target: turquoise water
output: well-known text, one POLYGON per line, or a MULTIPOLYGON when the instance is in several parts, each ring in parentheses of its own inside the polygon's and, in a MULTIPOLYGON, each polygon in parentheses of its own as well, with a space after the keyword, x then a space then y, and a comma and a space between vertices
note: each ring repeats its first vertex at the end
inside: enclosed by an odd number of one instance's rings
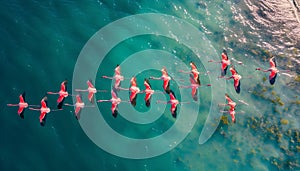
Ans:
MULTIPOLYGON (((282 33, 280 39, 272 37, 271 29, 254 18, 248 1, 160 1, 145 1, 86 1, 82 2, 64 1, 41 2, 37 1, 7 1, 1 3, 0 12, 1 19, 0 35, 0 59, 2 82, 0 103, 1 113, 0 170, 134 170, 294 170, 300 170, 299 151, 300 142, 299 131, 299 85, 295 76, 300 68, 296 61, 299 57, 299 39, 282 33), (19 94, 26 90, 28 104, 38 104, 47 91, 57 91, 62 80, 69 79, 68 89, 71 93, 71 82, 75 65, 81 50, 86 43, 97 31, 113 21, 131 15, 151 12, 176 16, 192 24, 209 39, 218 54, 226 47, 229 56, 244 62, 245 66, 237 65, 236 68, 243 77, 241 94, 237 95, 232 87, 232 81, 227 81, 226 90, 233 99, 246 101, 250 106, 238 104, 237 111, 243 112, 236 115, 237 124, 225 123, 231 119, 225 114, 213 136, 203 145, 198 145, 198 140, 209 111, 211 88, 200 89, 201 108, 195 125, 187 137, 175 148, 169 152, 154 158, 137 160, 121 158, 107 153, 92 142, 87 136, 74 116, 72 108, 67 108, 63 111, 50 113, 45 128, 39 125, 37 112, 25 111, 25 121, 17 117, 16 108, 8 108, 5 104, 17 102, 19 94), (276 55, 280 69, 292 69, 291 77, 281 74, 278 78, 275 86, 270 86, 268 82, 262 79, 268 75, 258 72, 252 72, 258 67, 267 68, 270 54, 276 55), (289 122, 284 125, 283 119, 289 122), (282 44, 283 40, 289 43, 282 44)), ((183 62, 196 61, 200 71, 205 72, 202 62, 185 46, 165 37, 144 35, 123 41, 108 54, 99 68, 95 85, 101 89, 109 89, 111 82, 100 78, 101 75, 112 75, 115 65, 122 62, 129 56, 142 50, 151 49, 161 49, 177 55, 183 62)), ((153 123, 146 125, 138 125, 130 123, 120 116, 114 120, 111 116, 108 103, 98 105, 106 121, 115 130, 128 137, 145 138, 157 136, 171 127, 174 121, 167 108, 163 116, 153 123)), ((137 74, 138 84, 142 84, 141 78, 149 75, 160 76, 158 71, 137 74)), ((96 99, 110 99, 110 93, 98 93, 96 99)), ((55 108, 56 96, 48 96, 50 108, 55 108)), ((201 82, 208 84, 210 79, 209 75, 201 75, 201 82)), ((143 104, 135 107, 139 111, 147 111, 143 104)), ((152 84, 154 89, 161 89, 159 81, 152 84)), ((280 28, 273 27, 275 36, 280 28)), ((138 104, 142 104, 142 98, 138 98, 138 104)), ((86 61, 88 66, 94 61, 86 61)), ((177 83, 173 83, 171 87, 177 87, 177 83)), ((66 102, 73 103, 70 97, 66 102)), ((175 93, 179 90, 174 88, 175 93)))

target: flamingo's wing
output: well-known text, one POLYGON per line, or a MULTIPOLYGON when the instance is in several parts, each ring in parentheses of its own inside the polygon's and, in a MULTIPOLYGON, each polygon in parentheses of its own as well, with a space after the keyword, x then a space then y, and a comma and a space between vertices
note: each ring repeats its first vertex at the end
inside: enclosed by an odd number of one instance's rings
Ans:
POLYGON ((80 95, 76 95, 76 100, 78 103, 82 103, 82 101, 80 95))
POLYGON ((26 108, 22 107, 19 107, 18 111, 18 115, 22 118, 24 119, 24 109, 26 108))
POLYGON ((57 103, 57 108, 59 109, 63 109, 62 108, 64 102, 64 98, 65 100, 64 96, 59 96, 58 100, 57 101, 58 105, 57 103))
POLYGON ((130 101, 131 101, 136 97, 137 93, 135 91, 131 91, 130 94, 130 101))
POLYGON ((91 91, 88 95, 88 99, 91 103, 93 101, 94 93, 92 92, 91 91))
POLYGON ((234 80, 234 86, 237 93, 240 93, 240 86, 241 84, 240 80, 234 80))
POLYGON ((150 82, 144 81, 144 85, 146 89, 151 89, 151 85, 148 83, 150 82))
POLYGON ((172 93, 174 92, 170 92, 169 97, 170 95, 170 100, 176 100, 176 98, 174 94, 172 93))
POLYGON ((177 103, 175 103, 171 105, 171 112, 173 117, 176 118, 177 116, 177 103))
POLYGON ((118 113, 117 108, 117 104, 113 103, 112 104, 111 109, 113 117, 116 118, 118 113))
POLYGON ((80 114, 81 108, 80 107, 76 107, 75 110, 75 115, 78 116, 79 112, 80 114))
POLYGON ((136 79, 136 77, 133 77, 130 82, 131 82, 131 86, 137 86, 136 79))
POLYGON ((94 88, 94 86, 91 81, 92 80, 88 80, 87 83, 88 87, 93 88, 94 88))
POLYGON ((136 106, 137 93, 135 91, 131 91, 130 96, 130 101, 133 106, 136 106))
POLYGON ((222 59, 228 60, 228 58, 227 51, 225 50, 223 50, 222 56, 221 54, 222 59))
POLYGON ((111 93, 112 98, 118 98, 115 92, 112 90, 111 93))
POLYGON ((47 108, 47 102, 43 99, 42 98, 41 105, 43 108, 47 108))
POLYGON ((195 101, 199 100, 198 99, 197 96, 197 92, 198 88, 196 87, 192 87, 192 96, 195 101))
POLYGON ((235 111, 230 111, 230 113, 229 113, 232 119, 232 122, 235 123, 235 111))
POLYGON ((21 103, 25 103, 25 92, 19 96, 19 102, 21 103))
POLYGON ((41 112, 40 116, 39 117, 40 124, 43 126, 45 125, 46 116, 46 112, 41 112))
POLYGON ((225 76, 227 72, 228 66, 226 63, 222 63, 221 70, 221 76, 225 76))
POLYGON ((59 96, 57 100, 57 103, 61 103, 64 99, 64 96, 59 96))
POLYGON ((65 81, 61 83, 61 87, 60 90, 65 92, 66 90, 66 81, 65 81))
POLYGON ((229 103, 233 102, 233 101, 228 94, 225 94, 225 97, 228 102, 229 103))
POLYGON ((237 70, 236 72, 235 68, 231 67, 230 70, 232 74, 233 75, 237 74, 237 70))
POLYGON ((167 79, 166 78, 163 82, 163 86, 164 90, 168 93, 170 92, 170 87, 169 89, 170 84, 169 86, 169 80, 167 79))
POLYGON ((276 72, 271 72, 269 76, 269 81, 272 86, 274 84, 276 80, 277 74, 276 72))
POLYGON ((144 100, 145 98, 145 103, 148 108, 150 105, 150 101, 152 94, 150 93, 146 93, 145 97, 144 100))
POLYGON ((195 79, 193 74, 191 72, 190 76, 190 80, 189 78, 191 84, 197 84, 197 83, 195 79))
POLYGON ((197 69, 196 65, 192 62, 190 64, 192 70, 197 70, 197 69))
POLYGON ((195 81, 195 83, 200 85, 199 72, 197 71, 192 71, 192 74, 195 81))
POLYGON ((150 99, 152 95, 151 93, 146 93, 145 96, 145 101, 151 100, 150 99))

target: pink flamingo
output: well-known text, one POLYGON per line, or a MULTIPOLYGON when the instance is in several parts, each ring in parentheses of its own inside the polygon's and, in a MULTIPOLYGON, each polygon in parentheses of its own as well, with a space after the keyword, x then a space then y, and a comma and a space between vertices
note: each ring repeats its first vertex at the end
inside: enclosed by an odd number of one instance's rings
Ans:
POLYGON ((62 109, 63 103, 66 97, 67 97, 71 94, 68 94, 67 90, 66 92, 67 86, 67 80, 66 80, 61 83, 61 87, 59 92, 47 92, 47 94, 58 94, 59 96, 57 100, 57 107, 58 109, 62 109))
POLYGON ((202 85, 201 84, 199 76, 200 73, 197 68, 194 62, 190 62, 191 71, 190 72, 186 72, 181 70, 179 70, 179 72, 187 74, 192 74, 194 79, 198 85, 202 85))
POLYGON ((136 105, 137 94, 140 93, 140 90, 137 86, 136 77, 132 77, 131 82, 130 80, 131 84, 131 87, 129 88, 130 92, 130 101, 133 106, 137 106, 136 105))
POLYGON ((18 115, 23 119, 24 119, 24 110, 29 106, 35 106, 33 105, 28 105, 27 101, 26 103, 25 100, 25 92, 24 92, 20 95, 19 96, 19 103, 17 104, 7 104, 7 106, 17 106, 19 107, 18 111, 18 115))
POLYGON ((92 103, 94 103, 94 94, 96 94, 98 92, 106 92, 106 90, 97 90, 94 86, 91 80, 89 80, 87 81, 88 89, 83 89, 85 90, 81 89, 75 89, 75 91, 80 92, 88 92, 88 100, 92 103))
POLYGON ((241 84, 240 79, 242 78, 238 73, 234 67, 233 65, 230 69, 230 70, 232 74, 232 76, 225 79, 228 79, 226 80, 233 79, 234 81, 234 87, 237 93, 240 93, 240 86, 241 84))
POLYGON ((80 118, 80 114, 81 110, 85 107, 96 107, 94 106, 85 106, 85 105, 84 101, 83 103, 81 97, 78 93, 78 95, 76 95, 76 103, 72 105, 73 104, 64 104, 67 106, 74 106, 75 108, 75 113, 74 111, 76 119, 79 120, 80 118))
POLYGON ((236 123, 235 113, 236 115, 236 113, 234 109, 232 111, 231 109, 228 111, 220 111, 223 113, 228 113, 231 117, 232 123, 236 123))
POLYGON ((212 60, 210 60, 207 62, 221 63, 221 76, 224 77, 226 75, 228 67, 231 63, 229 58, 228 57, 226 49, 225 51, 224 49, 221 55, 222 59, 220 62, 212 60))
POLYGON ((118 96, 117 98, 117 94, 112 90, 111 89, 111 94, 112 98, 109 100, 99 100, 96 102, 111 102, 112 104, 111 108, 112 114, 113 117, 116 118, 118 113, 117 107, 119 103, 124 102, 129 102, 127 101, 122 101, 118 96))
POLYGON ((145 98, 144 98, 146 106, 149 107, 150 105, 150 100, 153 93, 154 95, 154 90, 152 90, 150 83, 148 79, 145 79, 144 81, 145 91, 144 89, 145 94, 145 98))
POLYGON ((222 58, 221 65, 222 63, 221 68, 221 72, 222 70, 221 75, 224 76, 225 76, 227 71, 228 66, 231 64, 231 63, 228 57, 227 52, 226 50, 223 50, 223 52, 221 56, 222 58))
POLYGON ((46 122, 46 114, 50 112, 51 111, 49 107, 47 105, 47 97, 45 96, 41 101, 41 108, 38 109, 34 108, 28 108, 31 110, 40 111, 39 121, 40 121, 41 126, 44 126, 46 122))
MULTIPOLYGON (((190 76, 190 81, 191 85, 189 86, 180 86, 180 88, 191 88, 192 90, 191 94, 193 99, 196 101, 198 100, 197 93, 198 95, 198 89, 201 85, 202 84, 198 84, 201 82, 197 82, 195 79, 194 75, 191 73, 190 76)), ((207 84, 206 86, 211 86, 211 84, 207 84)))
MULTIPOLYGON (((237 114, 237 112, 234 111, 236 110, 231 110, 231 109, 227 111, 219 111, 223 113, 228 113, 231 117, 232 123, 236 123, 236 119, 235 114, 237 114)), ((246 112, 242 111, 238 113, 240 113, 243 114, 246 112)))
POLYGON ((282 70, 280 71, 276 68, 277 66, 276 62, 275 57, 271 57, 273 58, 270 58, 269 62, 270 64, 270 68, 267 70, 262 70, 261 68, 257 68, 255 69, 261 71, 266 72, 270 72, 269 79, 270 84, 273 85, 275 82, 277 75, 278 72, 283 72, 281 71, 290 72, 290 70, 282 70))
POLYGON ((165 67, 164 66, 161 70, 162 74, 162 76, 157 78, 158 77, 150 77, 149 79, 159 80, 163 80, 163 88, 168 95, 170 92, 170 86, 169 81, 170 83, 171 78, 168 74, 168 73, 165 67))
POLYGON ((225 97, 228 103, 227 104, 229 107, 230 105, 230 110, 235 110, 236 104, 230 97, 228 94, 225 94, 225 97))
POLYGON ((117 65, 114 71, 115 71, 115 73, 113 77, 103 76, 101 77, 103 78, 115 80, 114 87, 117 91, 118 90, 123 89, 119 86, 121 86, 121 81, 125 80, 124 79, 124 78, 121 74, 121 69, 119 65, 117 65))
MULTIPOLYGON (((237 104, 237 103, 232 100, 230 96, 229 96, 226 92, 225 97, 227 101, 227 103, 225 104, 219 104, 219 106, 229 106, 230 108, 230 110, 235 110, 235 108, 237 104)), ((239 103, 240 101, 240 103, 248 106, 250 105, 242 100, 238 100, 239 103)))
POLYGON ((171 90, 169 94, 170 100, 167 102, 165 102, 158 100, 157 103, 171 104, 171 106, 170 110, 173 117, 174 118, 178 117, 177 116, 177 106, 179 103, 183 104, 181 103, 188 103, 190 102, 179 102, 176 98, 174 92, 171 90))
MULTIPOLYGON (((225 94, 225 97, 227 101, 227 104, 223 104, 222 106, 228 106, 231 108, 227 111, 221 111, 219 112, 228 113, 231 117, 231 119, 234 124, 236 121, 236 116, 235 118, 236 111, 235 113, 236 105, 237 105, 236 102, 233 101, 228 94, 225 94)), ((238 101, 244 104, 247 105, 248 105, 248 104, 240 100, 238 101)), ((240 113, 244 113, 242 110, 240 113)))
POLYGON ((150 103, 151 105, 150 101, 153 94, 157 93, 161 93, 163 92, 158 92, 154 91, 151 87, 151 85, 148 79, 146 78, 145 77, 144 82, 145 90, 144 90, 139 93, 145 93, 145 99, 144 97, 145 103, 145 105, 148 107, 150 107, 150 103))

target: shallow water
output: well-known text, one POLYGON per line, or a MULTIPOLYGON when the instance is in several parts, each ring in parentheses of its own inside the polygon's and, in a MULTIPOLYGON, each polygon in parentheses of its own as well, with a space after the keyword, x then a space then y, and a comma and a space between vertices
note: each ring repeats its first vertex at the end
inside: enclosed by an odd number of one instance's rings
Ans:
MULTIPOLYGON (((1 117, 0 166, 0 170, 132 170, 141 170, 300 170, 299 151, 300 142, 299 131, 300 124, 299 91, 299 25, 296 15, 300 12, 288 1, 206 1, 110 1, 61 2, 53 1, 46 2, 32 1, 26 2, 16 0, 2 3, 0 11, 1 20, 0 35, 0 61, 2 73, 2 82, 0 103, 1 117), (224 114, 216 131, 206 143, 199 145, 198 140, 209 112, 213 89, 209 87, 199 88, 200 106, 198 116, 189 134, 179 145, 163 155, 153 158, 137 160, 121 158, 110 154, 97 146, 87 136, 74 116, 72 108, 66 108, 62 111, 49 113, 45 127, 40 127, 38 120, 38 112, 26 111, 24 121, 17 117, 16 108, 7 108, 6 103, 17 103, 19 94, 26 90, 28 104, 38 104, 47 91, 58 91, 60 83, 65 79, 69 80, 68 89, 71 93, 73 72, 78 57, 85 44, 97 31, 113 21, 132 15, 151 12, 167 14, 180 18, 196 27, 210 42, 216 52, 205 52, 210 47, 208 43, 201 46, 203 55, 216 53, 218 58, 225 47, 228 51, 228 55, 244 63, 244 65, 236 65, 236 69, 242 76, 241 94, 237 95, 234 91, 231 80, 226 81, 226 91, 235 101, 244 100, 249 106, 238 103, 237 124, 232 124, 228 115, 224 114), (290 76, 280 73, 274 86, 269 86, 266 73, 254 72, 256 67, 269 68, 268 60, 271 55, 275 55, 280 69, 291 69, 290 76)), ((149 49, 163 50, 177 56, 179 60, 187 64, 193 59, 201 72, 206 72, 207 61, 197 57, 188 47, 169 38, 155 35, 144 35, 125 40, 112 49, 104 59, 98 70, 95 85, 101 89, 110 89, 111 81, 100 79, 102 75, 113 75, 114 67, 135 53, 149 49)), ((128 122, 121 114, 117 119, 111 118, 110 103, 100 103, 99 107, 107 124, 119 133, 127 137, 142 138, 156 137, 171 128, 175 121, 171 116, 168 108, 164 110, 163 115, 153 123, 142 125, 128 122)), ((159 76, 159 70, 148 72, 142 72, 137 75, 139 85, 142 90, 142 78, 150 76, 159 76)), ((141 94, 138 98, 137 111, 147 111, 141 94)), ((216 78, 209 75, 201 75, 201 84, 208 84, 216 78)), ((171 84, 179 99, 184 98, 179 93, 178 84, 189 84, 185 81, 171 84)), ((110 93, 98 93, 96 99, 110 99, 110 93)), ((55 108, 56 96, 48 96, 50 108, 55 108)), ((186 78, 185 75, 176 74, 177 68, 172 68, 169 72, 178 78, 186 78)), ((151 82, 154 89, 161 90, 161 81, 151 82)), ((87 71, 82 72, 88 74, 88 68, 93 67, 94 62, 86 60, 87 71)), ((111 37, 121 37, 123 33, 116 33, 112 30, 111 37)), ((156 99, 167 100, 167 96, 156 95, 156 99)), ((122 68, 124 75, 131 68, 122 68)), ((151 65, 158 66, 164 63, 157 62, 151 65)), ((128 86, 129 82, 125 80, 122 86, 128 86)), ((127 151, 121 145, 119 151, 127 151)), ((215 119, 214 124, 218 125, 219 119, 215 119)), ((188 32, 178 29, 184 35, 188 32)), ((136 67, 144 64, 136 62, 136 67)), ((208 64, 218 68, 218 64, 208 64)), ((73 103, 70 97, 66 102, 73 103)), ((218 98, 223 98, 223 94, 219 94, 218 98)), ((191 93, 188 89, 183 92, 191 93)), ((126 77, 131 77, 130 72, 126 77)), ((179 116, 184 117, 185 113, 179 116)))

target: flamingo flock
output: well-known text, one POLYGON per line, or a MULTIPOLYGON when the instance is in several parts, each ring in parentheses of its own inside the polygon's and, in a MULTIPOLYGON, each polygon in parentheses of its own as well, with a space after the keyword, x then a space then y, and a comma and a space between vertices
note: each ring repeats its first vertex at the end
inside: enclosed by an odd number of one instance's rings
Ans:
MULTIPOLYGON (((180 102, 176 97, 175 93, 171 88, 170 81, 175 80, 168 73, 164 66, 161 70, 161 77, 150 77, 144 79, 144 90, 140 90, 138 86, 136 77, 134 75, 130 80, 130 88, 121 88, 121 82, 125 79, 121 74, 121 69, 118 64, 114 70, 114 77, 102 76, 102 78, 107 79, 114 80, 114 84, 111 91, 111 99, 105 99, 97 100, 97 103, 107 102, 111 102, 111 112, 113 117, 116 118, 118 114, 118 105, 122 102, 129 103, 134 107, 136 107, 138 94, 145 94, 144 100, 146 107, 151 107, 151 96, 156 93, 162 93, 161 91, 157 92, 151 88, 150 80, 162 80, 162 87, 165 93, 169 95, 169 101, 162 101, 158 100, 156 103, 171 104, 170 111, 173 118, 177 118, 177 108, 178 104, 189 103, 191 102, 180 102), (118 91, 125 90, 130 92, 129 101, 121 100, 118 96, 118 91)), ((75 95, 69 94, 67 90, 67 80, 64 80, 60 85, 60 90, 57 92, 47 92, 48 95, 58 95, 57 101, 57 109, 49 109, 48 104, 47 95, 41 99, 40 105, 29 105, 25 99, 25 92, 19 95, 19 104, 7 104, 7 106, 15 106, 19 107, 17 112, 20 118, 24 119, 24 110, 29 107, 29 110, 38 111, 40 112, 39 119, 40 125, 44 126, 46 122, 47 113, 63 110, 63 106, 70 106, 75 108, 74 113, 77 120, 80 119, 80 113, 83 108, 88 107, 95 107, 94 103, 95 95, 96 93, 101 92, 105 93, 108 90, 99 90, 93 85, 92 80, 87 80, 87 89, 74 89, 79 94, 75 95), (76 104, 64 104, 65 99, 70 96, 76 96, 76 104), (88 100, 91 105, 85 105, 80 94, 82 92, 88 92, 88 100)), ((234 65, 230 66, 231 64, 230 60, 228 57, 226 50, 223 50, 221 57, 221 61, 215 61, 211 60, 208 62, 221 63, 221 76, 218 78, 224 78, 228 80, 233 79, 233 84, 235 91, 239 94, 241 90, 241 81, 242 76, 238 74, 237 70, 235 69, 234 65), (226 78, 228 66, 232 76, 226 78)), ((200 78, 200 74, 195 63, 191 61, 190 63, 191 71, 184 71, 180 70, 179 72, 185 74, 189 74, 190 85, 181 85, 180 88, 191 88, 191 96, 194 101, 198 100, 198 87, 212 86, 209 84, 201 85, 200 78)), ((274 57, 269 60, 270 64, 270 68, 266 70, 260 68, 256 68, 257 71, 270 72, 269 79, 270 84, 272 85, 276 82, 277 73, 280 72, 277 68, 276 62, 274 57)), ((236 122, 235 112, 236 104, 228 94, 225 94, 226 104, 220 104, 220 106, 228 106, 230 107, 228 111, 220 111, 220 112, 229 114, 233 123, 236 122)), ((238 60, 237 64, 242 64, 242 62, 238 60)), ((243 103, 248 105, 247 103, 243 102, 243 103)))

